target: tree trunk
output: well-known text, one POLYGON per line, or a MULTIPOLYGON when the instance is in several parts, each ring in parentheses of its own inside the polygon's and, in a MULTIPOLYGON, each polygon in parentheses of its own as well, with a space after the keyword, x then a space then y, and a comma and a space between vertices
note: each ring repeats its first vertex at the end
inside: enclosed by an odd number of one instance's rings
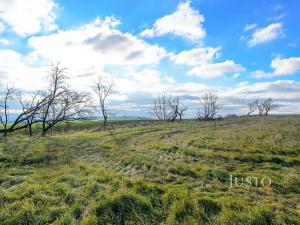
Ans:
POLYGON ((29 135, 31 138, 32 134, 32 124, 30 124, 29 127, 29 135))
POLYGON ((42 137, 45 137, 46 135, 46 126, 44 122, 43 121, 42 128, 42 137))
POLYGON ((106 126, 107 122, 107 117, 108 116, 104 115, 104 126, 106 126))

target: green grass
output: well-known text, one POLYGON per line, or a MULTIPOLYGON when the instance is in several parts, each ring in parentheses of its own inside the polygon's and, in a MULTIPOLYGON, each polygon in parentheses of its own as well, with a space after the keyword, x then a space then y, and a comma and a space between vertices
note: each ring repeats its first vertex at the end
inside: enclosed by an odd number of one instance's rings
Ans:
POLYGON ((105 129, 94 121, 72 123, 67 128, 62 125, 54 131, 54 135, 44 138, 38 137, 37 131, 31 139, 20 132, 0 140, 0 224, 78 224, 83 225, 94 224, 131 225, 142 224, 218 224, 245 224, 249 225, 268 224, 300 224, 300 116, 271 116, 269 117, 246 117, 203 122, 199 121, 184 121, 172 123, 163 123, 156 121, 114 121, 105 129), (257 186, 246 186, 229 188, 230 175, 241 177, 251 176, 261 178, 268 176, 272 179, 271 187, 257 186))

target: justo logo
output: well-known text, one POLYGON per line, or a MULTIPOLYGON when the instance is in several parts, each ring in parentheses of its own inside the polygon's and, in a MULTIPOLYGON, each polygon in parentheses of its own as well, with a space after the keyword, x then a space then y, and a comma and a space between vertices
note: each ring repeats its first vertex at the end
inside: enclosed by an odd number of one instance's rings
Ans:
POLYGON ((250 177, 252 176, 244 177, 235 177, 231 175, 230 176, 230 187, 228 188, 239 187, 259 187, 259 186, 263 187, 267 187, 271 186, 272 182, 271 178, 267 177, 260 178, 258 177, 250 177))

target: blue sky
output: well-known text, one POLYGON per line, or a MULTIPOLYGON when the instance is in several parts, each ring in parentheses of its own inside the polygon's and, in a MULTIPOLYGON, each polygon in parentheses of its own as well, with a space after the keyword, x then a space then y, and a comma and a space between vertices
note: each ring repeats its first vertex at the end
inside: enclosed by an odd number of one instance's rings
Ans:
POLYGON ((70 85, 77 89, 91 91, 96 76, 101 75, 115 81, 115 91, 110 100, 114 108, 118 109, 120 115, 147 115, 153 98, 162 93, 178 96, 191 108, 188 116, 192 117, 196 110, 200 107, 198 97, 205 92, 214 91, 219 95, 223 105, 222 114, 234 113, 242 114, 247 112, 247 102, 257 98, 272 97, 279 106, 274 113, 300 113, 300 39, 299 18, 300 2, 296 0, 281 1, 263 0, 242 1, 234 0, 205 0, 183 1, 169 0, 165 1, 103 0, 78 1, 68 0, 0 0, 0 77, 2 85, 13 83, 16 87, 30 91, 45 85, 45 75, 51 65, 59 62, 69 69, 70 85))

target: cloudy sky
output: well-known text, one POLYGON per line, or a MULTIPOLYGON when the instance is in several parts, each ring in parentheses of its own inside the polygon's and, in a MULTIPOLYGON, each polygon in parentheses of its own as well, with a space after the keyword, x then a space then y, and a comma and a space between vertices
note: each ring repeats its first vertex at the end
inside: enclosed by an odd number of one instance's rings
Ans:
POLYGON ((163 92, 179 97, 190 107, 189 118, 199 107, 199 95, 209 91, 214 91, 221 97, 223 114, 233 113, 240 114, 246 113, 248 101, 258 98, 272 97, 279 107, 274 113, 300 113, 300 31, 299 27, 300 15, 300 2, 296 0, 254 0, 250 1, 230 0, 198 0, 188 1, 166 0, 146 0, 142 1, 130 0, 76 0, 0 0, 0 82, 2 86, 8 83, 13 83, 15 87, 29 91, 45 87, 45 77, 51 65, 58 63, 68 68, 69 82, 72 87, 84 91, 91 91, 93 83, 98 75, 110 77, 115 81, 115 92, 110 100, 120 115, 132 115, 149 116, 149 109, 153 98, 163 92))

